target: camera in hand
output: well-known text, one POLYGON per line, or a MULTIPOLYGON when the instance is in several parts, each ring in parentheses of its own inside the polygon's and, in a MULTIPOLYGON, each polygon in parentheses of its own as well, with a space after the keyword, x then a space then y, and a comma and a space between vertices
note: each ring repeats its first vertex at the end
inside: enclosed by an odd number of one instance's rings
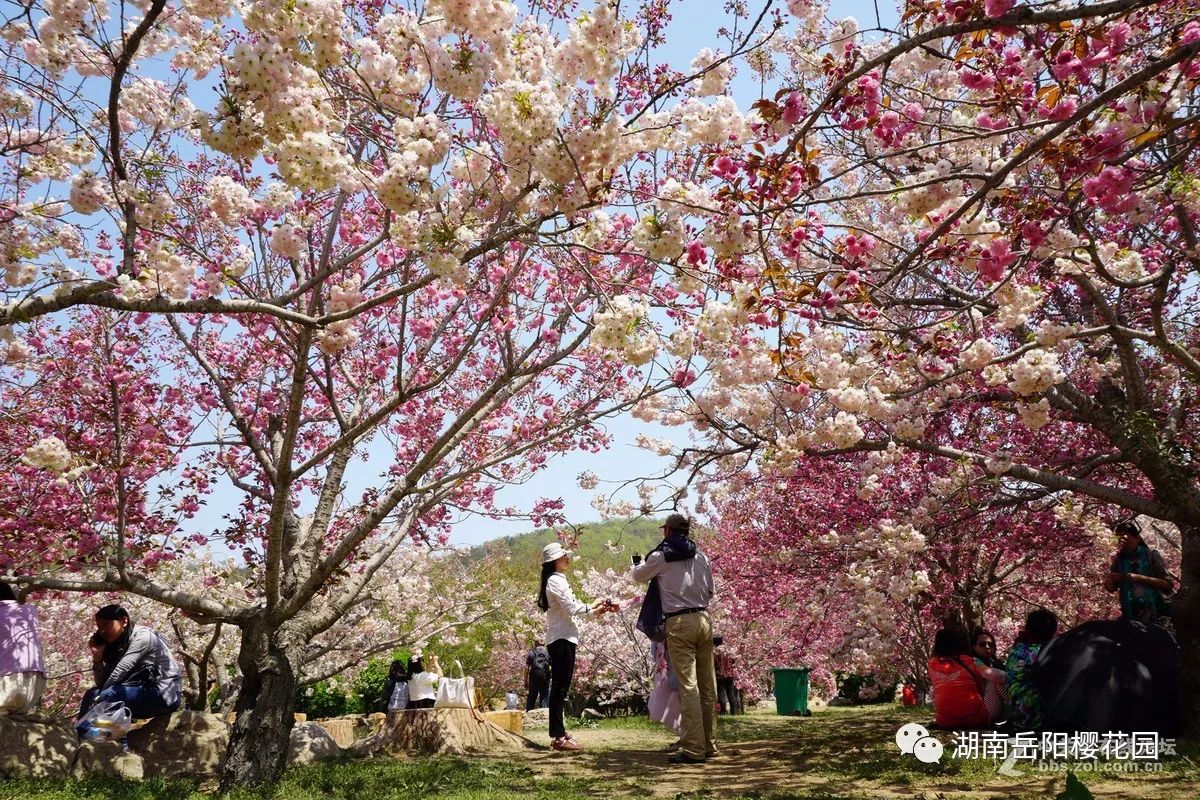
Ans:
POLYGON ((631 556, 632 564, 635 566, 640 565, 643 560, 641 554, 634 554, 631 556))

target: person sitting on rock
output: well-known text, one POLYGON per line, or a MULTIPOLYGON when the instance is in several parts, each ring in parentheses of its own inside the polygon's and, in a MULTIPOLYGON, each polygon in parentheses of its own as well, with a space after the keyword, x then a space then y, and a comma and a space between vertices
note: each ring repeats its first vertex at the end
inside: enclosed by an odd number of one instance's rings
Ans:
POLYGON ((420 710, 433 708, 437 697, 437 684, 441 677, 441 672, 436 656, 431 656, 429 669, 427 671, 422 656, 418 654, 409 659, 407 670, 410 677, 408 682, 409 700, 407 708, 420 710))
POLYGON ((146 719, 174 712, 180 707, 182 675, 166 643, 159 634, 147 627, 133 624, 128 612, 121 605, 111 604, 99 609, 95 616, 96 632, 89 641, 93 662, 94 687, 85 693, 79 712, 81 718, 98 701, 122 701, 135 719, 146 719))
POLYGON ((0 715, 10 712, 20 714, 27 713, 37 706, 45 687, 46 677, 38 631, 36 610, 30 605, 20 603, 10 585, 0 581, 0 715))
POLYGON ((405 710, 409 704, 409 691, 408 682, 410 677, 405 667, 405 662, 400 659, 394 659, 391 665, 384 692, 385 708, 387 712, 397 712, 405 710))

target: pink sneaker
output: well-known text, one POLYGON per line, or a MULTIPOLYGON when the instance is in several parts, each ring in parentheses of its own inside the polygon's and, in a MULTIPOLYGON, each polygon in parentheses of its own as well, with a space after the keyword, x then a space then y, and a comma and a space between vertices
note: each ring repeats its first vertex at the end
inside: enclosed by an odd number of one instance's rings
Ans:
POLYGON ((551 748, 558 751, 579 751, 583 749, 582 745, 572 738, 569 733, 552 741, 551 748))

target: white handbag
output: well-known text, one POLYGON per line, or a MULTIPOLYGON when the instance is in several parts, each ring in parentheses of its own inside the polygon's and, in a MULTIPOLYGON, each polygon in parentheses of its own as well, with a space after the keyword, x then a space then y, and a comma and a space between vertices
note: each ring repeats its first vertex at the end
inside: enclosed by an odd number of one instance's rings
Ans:
POLYGON ((465 675, 460 661, 456 659, 454 663, 458 670, 459 678, 444 676, 438 682, 437 696, 434 704, 434 708, 457 708, 470 709, 474 707, 474 679, 465 675))

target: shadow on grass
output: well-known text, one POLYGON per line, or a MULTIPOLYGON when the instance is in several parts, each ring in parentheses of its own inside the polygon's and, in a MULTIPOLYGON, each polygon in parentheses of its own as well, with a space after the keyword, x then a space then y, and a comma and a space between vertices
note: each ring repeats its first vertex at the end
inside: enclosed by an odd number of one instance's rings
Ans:
MULTIPOLYGON (((593 780, 578 777, 538 779, 527 766, 483 759, 431 758, 408 760, 376 759, 347 762, 330 762, 291 769, 276 786, 238 790, 220 796, 225 800, 578 800, 591 794, 593 780)), ((85 780, 48 780, 0 781, 0 800, 187 800, 211 800, 215 795, 201 791, 195 782, 150 780, 138 783, 109 778, 92 777, 85 780)))
MULTIPOLYGON (((664 753, 653 751, 601 751, 589 755, 595 772, 607 779, 636 772, 652 785, 704 783, 704 790, 679 793, 679 798, 727 797, 732 794, 769 800, 828 797, 832 798, 873 796, 872 787, 886 788, 888 794, 917 795, 931 791, 951 796, 963 792, 994 792, 997 796, 1054 797, 1064 787, 1065 772, 1039 772, 1030 764, 1021 765, 1022 777, 1013 780, 998 774, 999 762, 991 759, 954 759, 954 732, 935 731, 946 752, 940 763, 926 764, 900 752, 893 739, 898 728, 909 722, 932 723, 932 709, 883 705, 829 710, 807 718, 777 717, 759 714, 719 719, 718 743, 725 755, 700 766, 677 767, 669 764, 664 753), (680 770, 693 771, 686 779, 680 770)), ((1185 756, 1165 762, 1161 773, 1091 772, 1080 776, 1088 786, 1106 786, 1110 790, 1139 785, 1143 796, 1200 797, 1196 789, 1200 776, 1195 760, 1185 756)))

